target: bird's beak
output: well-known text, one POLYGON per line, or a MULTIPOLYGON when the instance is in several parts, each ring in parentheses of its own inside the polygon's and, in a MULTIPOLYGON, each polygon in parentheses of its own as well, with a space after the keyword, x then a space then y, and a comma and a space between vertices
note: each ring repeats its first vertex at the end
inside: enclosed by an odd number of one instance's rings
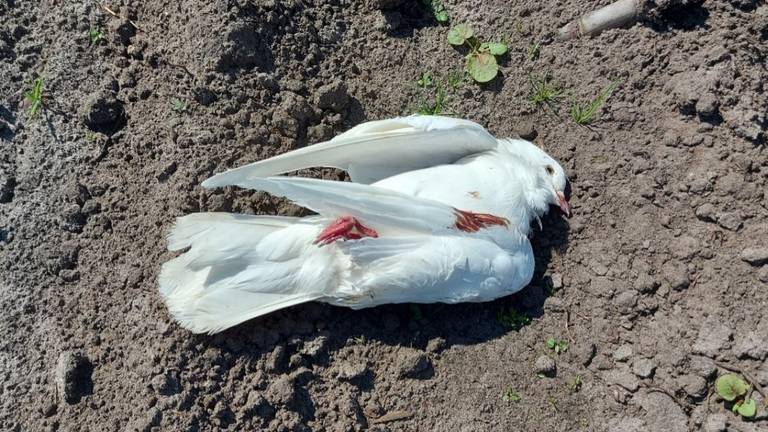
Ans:
POLYGON ((563 192, 558 191, 556 194, 557 200, 559 207, 563 213, 569 219, 572 215, 571 207, 565 196, 563 192))

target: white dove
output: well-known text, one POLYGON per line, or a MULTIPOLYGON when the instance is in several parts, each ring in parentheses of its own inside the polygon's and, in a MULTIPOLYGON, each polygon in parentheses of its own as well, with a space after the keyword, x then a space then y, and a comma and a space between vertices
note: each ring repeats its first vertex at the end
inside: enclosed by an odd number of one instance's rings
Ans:
POLYGON ((313 300, 358 309, 387 303, 484 302, 514 293, 529 284, 534 271, 534 259, 528 236, 531 221, 539 218, 554 204, 570 217, 571 209, 565 195, 567 178, 561 166, 536 145, 520 139, 496 139, 475 122, 439 116, 411 116, 361 124, 327 142, 317 144, 219 174, 202 183, 207 188, 235 185, 282 196, 319 214, 308 217, 257 216, 223 213, 196 213, 179 218, 169 236, 169 251, 189 250, 163 265, 159 278, 160 291, 172 315, 184 327, 196 333, 214 333, 276 310, 313 300), (333 167, 348 171, 353 183, 274 175, 314 166, 333 167))

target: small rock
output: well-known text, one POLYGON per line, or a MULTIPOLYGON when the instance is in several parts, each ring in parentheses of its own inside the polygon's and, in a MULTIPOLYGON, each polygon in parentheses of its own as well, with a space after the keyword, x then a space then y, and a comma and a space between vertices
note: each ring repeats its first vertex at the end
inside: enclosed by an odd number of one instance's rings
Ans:
POLYGON ((758 272, 758 278, 761 282, 768 283, 768 265, 766 265, 761 268, 758 272))
POLYGON ((666 394, 658 392, 641 393, 636 394, 633 401, 638 404, 645 410, 646 414, 645 419, 648 431, 683 432, 688 432, 688 418, 677 403, 666 394))
POLYGON ((446 346, 446 340, 441 337, 432 338, 428 343, 426 347, 426 351, 433 353, 438 353, 444 350, 446 346))
POLYGON ((750 358, 763 361, 768 356, 768 347, 766 344, 766 340, 768 340, 768 335, 762 333, 762 335, 755 331, 751 331, 747 333, 740 333, 738 337, 736 338, 733 349, 738 358, 750 358))
POLYGON ((576 344, 570 347, 571 352, 577 360, 581 365, 585 366, 589 365, 595 356, 597 351, 594 343, 585 343, 583 344, 576 344))
POLYGON ((108 35, 114 35, 115 42, 124 45, 130 45, 130 40, 135 34, 136 29, 127 19, 123 18, 119 19, 115 18, 108 22, 108 35))
POLYGON ((714 94, 710 93, 704 93, 700 98, 695 104, 695 109, 700 118, 705 119, 709 119, 714 117, 718 115, 719 102, 717 98, 714 94))
POLYGON ((626 290, 618 294, 613 300, 614 305, 616 306, 621 314, 626 315, 630 314, 633 312, 638 300, 638 293, 633 290, 626 290))
POLYGON ((545 376, 552 377, 556 374, 556 362, 551 358, 545 355, 541 355, 543 356, 538 357, 534 365, 534 372, 537 374, 541 374, 545 376))
POLYGON ((429 357, 423 352, 408 349, 400 352, 397 361, 397 376, 403 378, 420 378, 426 375, 426 374, 432 367, 429 357))
POLYGON ((689 366, 690 371, 706 379, 710 379, 716 374, 717 370, 716 366, 713 360, 709 358, 701 356, 691 356, 689 366))
POLYGON ((531 141, 535 139, 539 135, 533 123, 526 121, 520 121, 515 127, 514 131, 520 138, 531 141))
POLYGON ((689 286, 690 282, 687 269, 684 264, 674 261, 668 261, 662 265, 662 272, 663 276, 673 290, 683 290, 689 286))
POLYGON ((637 391, 639 387, 639 381, 630 371, 628 367, 620 367, 607 371, 604 375, 604 379, 607 383, 620 386, 628 391, 633 392, 637 391))
POLYGON ((288 357, 286 347, 283 345, 276 345, 266 360, 266 370, 270 372, 279 372, 283 370, 287 364, 288 357))
POLYGON ((296 399, 296 390, 292 381, 288 376, 282 376, 273 382, 268 388, 266 392, 268 400, 274 405, 285 406, 290 404, 296 399))
POLYGON ((653 292, 658 286, 658 284, 650 274, 644 273, 638 276, 633 285, 633 287, 641 293, 646 294, 653 292))
POLYGON ((694 399, 702 399, 707 393, 707 381, 703 378, 697 375, 691 374, 681 376, 677 380, 679 385, 685 392, 689 396, 694 399))
POLYGON ((699 332, 697 339, 692 347, 694 352, 712 358, 716 358, 727 346, 731 339, 732 333, 731 329, 725 325, 717 318, 711 317, 704 322, 699 332))
POLYGON ((742 217, 738 214, 734 212, 728 212, 726 213, 721 213, 718 217, 717 223, 722 227, 731 231, 738 231, 742 226, 742 217))
POLYGON ((339 112, 348 106, 350 99, 347 90, 347 86, 340 80, 336 81, 320 87, 316 93, 316 102, 318 107, 322 109, 330 109, 334 111, 339 112))
POLYGON ((343 381, 352 381, 362 377, 366 375, 370 371, 366 364, 362 363, 345 363, 340 365, 337 374, 337 378, 343 381))
POLYGON ((44 407, 41 412, 44 418, 45 417, 46 418, 51 416, 55 414, 58 410, 58 405, 54 402, 48 402, 44 407))
POLYGON ((82 353, 70 351, 64 351, 59 355, 56 367, 55 374, 56 389, 59 397, 67 403, 72 404, 79 402, 82 396, 90 391, 91 373, 90 363, 87 357, 82 353))
POLYGON ((326 351, 329 341, 327 336, 323 335, 316 337, 313 339, 304 343, 301 350, 301 354, 314 358, 318 357, 326 351))
POLYGON ((751 247, 745 249, 741 252, 740 257, 743 261, 747 262, 752 265, 759 266, 768 263, 768 247, 751 247))
POLYGON ((182 390, 180 384, 174 373, 170 371, 167 371, 158 375, 151 379, 151 384, 155 391, 164 396, 170 396, 178 393, 182 390))
POLYGON ((614 353, 613 352, 613 357, 615 361, 624 362, 628 360, 633 354, 633 349, 632 345, 625 344, 618 347, 614 353))
POLYGON ((727 432, 727 415, 720 413, 710 414, 707 418, 704 425, 704 432, 727 432))
POLYGON ((244 405, 238 410, 237 417, 240 420, 248 419, 254 416, 258 416, 262 418, 270 417, 274 413, 274 409, 270 405, 267 400, 259 391, 251 390, 248 394, 244 405))
POLYGON ((641 378, 650 378, 653 374, 656 368, 656 364, 653 360, 644 358, 639 358, 634 360, 632 366, 632 372, 636 375, 641 378))
POLYGON ((108 91, 102 91, 90 95, 86 100, 85 104, 81 107, 80 116, 83 122, 92 129, 97 129, 103 127, 109 127, 113 126, 122 118, 123 112, 123 108, 122 103, 117 100, 114 92, 108 91))

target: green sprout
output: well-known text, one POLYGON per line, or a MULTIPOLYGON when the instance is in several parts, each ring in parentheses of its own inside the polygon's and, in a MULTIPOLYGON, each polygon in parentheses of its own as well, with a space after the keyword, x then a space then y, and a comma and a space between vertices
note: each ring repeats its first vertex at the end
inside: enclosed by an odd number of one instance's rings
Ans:
POLYGON ((187 110, 187 102, 179 98, 172 98, 170 102, 173 110, 174 111, 178 113, 185 113, 187 110))
POLYGON ((529 78, 532 86, 532 93, 529 100, 535 104, 545 104, 550 105, 562 99, 564 95, 562 88, 547 75, 540 77, 531 75, 529 78))
POLYGON ((507 389, 502 395, 501 397, 504 402, 516 402, 514 403, 521 401, 522 398, 519 393, 515 391, 513 387, 509 386, 507 389))
POLYGON ((755 416, 757 408, 755 400, 751 398, 752 387, 738 375, 732 374, 725 374, 717 378, 715 385, 715 389, 720 397, 729 402, 733 402, 732 411, 746 418, 750 418, 755 416))
POLYGON ((418 79, 417 80, 417 85, 422 88, 426 88, 432 86, 433 82, 430 72, 426 71, 420 74, 418 79))
POLYGON ((447 96, 443 84, 437 83, 434 87, 434 94, 432 100, 422 100, 416 111, 418 114, 425 115, 439 115, 444 113, 447 96))
POLYGON ((447 80, 449 87, 455 90, 461 87, 464 81, 465 75, 466 73, 460 70, 453 70, 449 72, 447 80))
POLYGON ((532 62, 538 59, 540 54, 540 44, 541 43, 537 42, 536 43, 529 46, 527 50, 527 58, 532 62))
POLYGON ((502 309, 497 314, 497 321, 503 326, 507 328, 512 330, 519 331, 521 328, 530 323, 531 319, 523 313, 517 312, 514 308, 510 307, 506 312, 502 309))
POLYGON ((105 39, 104 35, 100 29, 96 28, 91 28, 88 34, 89 39, 92 46, 97 44, 105 39))
POLYGON ((558 340, 553 337, 549 337, 546 341, 546 345, 549 349, 554 351, 558 355, 567 351, 569 345, 566 340, 558 340))
POLYGON ((465 58, 465 69, 476 82, 485 83, 494 79, 498 73, 498 65, 496 57, 506 54, 508 50, 508 45, 503 42, 480 42, 475 36, 474 31, 468 24, 459 24, 452 28, 448 33, 447 39, 450 44, 456 46, 467 46, 470 51, 465 58))
POLYGON ((43 106, 43 78, 39 76, 33 81, 32 87, 28 90, 24 94, 26 98, 30 105, 28 111, 28 116, 33 119, 39 112, 43 106))
POLYGON ((618 81, 615 81, 610 84, 593 100, 587 103, 582 103, 575 101, 571 103, 571 117, 576 124, 581 125, 587 125, 593 122, 595 115, 611 94, 618 84, 618 81))
POLYGON ((437 22, 444 24, 449 21, 449 15, 445 6, 441 0, 422 0, 422 2, 425 6, 430 12, 437 22))
POLYGON ((577 375, 574 380, 573 384, 571 385, 571 389, 573 393, 579 392, 582 387, 583 383, 581 376, 577 375))

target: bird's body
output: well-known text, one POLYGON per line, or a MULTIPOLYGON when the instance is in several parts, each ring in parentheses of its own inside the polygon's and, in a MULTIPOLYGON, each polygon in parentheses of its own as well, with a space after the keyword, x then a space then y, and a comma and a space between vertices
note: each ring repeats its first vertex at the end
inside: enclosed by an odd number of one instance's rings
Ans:
POLYGON ((527 285, 533 275, 534 261, 528 234, 531 220, 544 212, 553 198, 540 198, 544 185, 516 151, 531 143, 495 139, 475 123, 438 117, 412 117, 364 124, 328 142, 224 173, 203 182, 206 187, 238 185, 285 197, 320 214, 304 218, 201 213, 179 218, 169 240, 170 250, 190 250, 165 264, 160 276, 161 292, 173 315, 183 326, 195 332, 215 332, 278 309, 313 300, 360 309, 386 303, 448 303, 489 301, 515 292, 527 285), (337 182, 272 175, 313 165, 334 166, 350 171, 353 182, 337 182))

